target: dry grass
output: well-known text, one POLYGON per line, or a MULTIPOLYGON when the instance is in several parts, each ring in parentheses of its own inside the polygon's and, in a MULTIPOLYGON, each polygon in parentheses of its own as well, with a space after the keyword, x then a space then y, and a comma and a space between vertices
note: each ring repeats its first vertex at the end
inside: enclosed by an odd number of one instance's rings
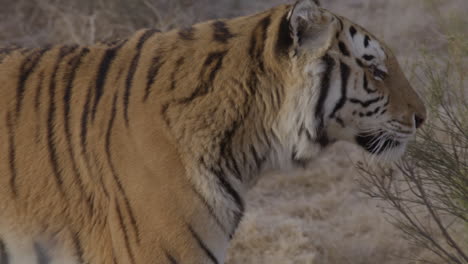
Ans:
POLYGON ((361 152, 349 144, 342 143, 329 150, 320 158, 310 165, 309 169, 289 175, 270 175, 262 179, 250 197, 247 215, 234 242, 228 263, 312 263, 316 264, 381 263, 391 264, 404 263, 401 257, 410 257, 408 245, 385 219, 378 203, 360 195, 356 181, 358 177, 350 158, 360 156, 361 152), (349 155, 341 155, 344 148, 349 155))
MULTIPOLYGON (((408 259, 428 254, 410 245, 386 219, 380 208, 381 204, 360 194, 356 180, 359 176, 350 159, 359 159, 361 152, 351 145, 340 143, 329 150, 307 170, 288 175, 271 175, 264 177, 249 195, 247 214, 234 240, 228 256, 228 263, 253 263, 370 264, 416 263, 408 259), (346 155, 341 154, 344 147, 346 155)), ((124 36, 140 27, 156 27, 164 30, 215 17, 230 17, 253 12, 284 2, 280 0, 225 0, 221 1, 207 0, 97 0, 69 1, 51 0, 0 0, 0 44, 16 43, 28 46, 35 46, 47 43, 64 43, 73 42, 85 44, 99 40, 124 36)), ((436 58, 444 58, 447 53, 447 38, 440 32, 445 27, 456 28, 460 31, 467 30, 467 25, 450 19, 458 14, 468 14, 468 1, 464 0, 321 0, 324 6, 355 21, 369 29, 388 43, 393 49, 406 69, 411 72, 413 64, 419 60, 421 48, 436 58), (441 23, 440 16, 451 23, 441 23)), ((413 78, 415 86, 425 85, 420 80, 413 78)))

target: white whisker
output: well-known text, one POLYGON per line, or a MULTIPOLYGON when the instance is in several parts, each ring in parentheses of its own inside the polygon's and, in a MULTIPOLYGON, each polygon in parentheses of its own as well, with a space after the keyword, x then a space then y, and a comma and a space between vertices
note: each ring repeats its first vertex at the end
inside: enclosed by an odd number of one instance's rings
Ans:
POLYGON ((372 163, 374 163, 376 158, 377 160, 378 158, 378 153, 380 153, 380 151, 384 144, 385 143, 384 138, 387 135, 384 133, 380 135, 373 141, 378 143, 375 144, 373 143, 375 146, 373 146, 372 151, 372 152, 377 154, 372 155, 371 160, 372 163))

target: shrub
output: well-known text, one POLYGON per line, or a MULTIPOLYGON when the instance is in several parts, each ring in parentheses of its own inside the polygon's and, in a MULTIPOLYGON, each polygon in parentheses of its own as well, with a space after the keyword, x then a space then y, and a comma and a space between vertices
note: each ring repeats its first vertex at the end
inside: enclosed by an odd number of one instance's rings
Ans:
POLYGON ((465 76, 468 71, 468 33, 466 29, 467 21, 459 17, 454 17, 439 21, 441 36, 445 39, 444 56, 435 56, 423 49, 421 59, 413 68, 415 82, 421 86, 426 97, 429 116, 427 123, 417 132, 417 140, 409 146, 405 156, 391 168, 379 165, 371 167, 361 163, 357 166, 364 176, 361 181, 363 192, 371 197, 383 200, 387 204, 384 209, 388 214, 392 223, 403 233, 405 238, 418 246, 431 251, 435 256, 431 258, 417 257, 422 263, 468 263, 468 81, 465 76))

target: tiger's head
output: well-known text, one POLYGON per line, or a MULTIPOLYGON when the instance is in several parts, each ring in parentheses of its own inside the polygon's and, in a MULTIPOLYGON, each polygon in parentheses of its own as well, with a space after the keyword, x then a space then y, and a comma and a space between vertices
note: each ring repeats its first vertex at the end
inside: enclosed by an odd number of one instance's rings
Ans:
POLYGON ((287 16, 288 29, 293 41, 289 54, 292 66, 299 74, 290 79, 296 84, 291 86, 284 124, 295 132, 290 147, 294 161, 306 160, 315 154, 309 144, 318 143, 323 147, 338 140, 354 142, 375 156, 388 160, 394 160, 402 155, 409 140, 413 138, 416 130, 421 126, 426 117, 425 106, 407 80, 394 55, 387 46, 361 27, 346 19, 321 8, 314 0, 300 0, 290 10, 287 16))

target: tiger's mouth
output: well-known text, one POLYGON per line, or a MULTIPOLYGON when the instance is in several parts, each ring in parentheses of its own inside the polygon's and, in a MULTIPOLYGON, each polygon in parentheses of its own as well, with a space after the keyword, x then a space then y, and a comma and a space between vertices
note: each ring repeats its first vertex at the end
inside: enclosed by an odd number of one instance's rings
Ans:
POLYGON ((402 143, 388 135, 384 132, 380 132, 372 135, 366 134, 357 134, 356 139, 357 144, 364 148, 367 151, 373 154, 378 155, 382 154, 384 152, 397 147, 401 145, 402 143))

